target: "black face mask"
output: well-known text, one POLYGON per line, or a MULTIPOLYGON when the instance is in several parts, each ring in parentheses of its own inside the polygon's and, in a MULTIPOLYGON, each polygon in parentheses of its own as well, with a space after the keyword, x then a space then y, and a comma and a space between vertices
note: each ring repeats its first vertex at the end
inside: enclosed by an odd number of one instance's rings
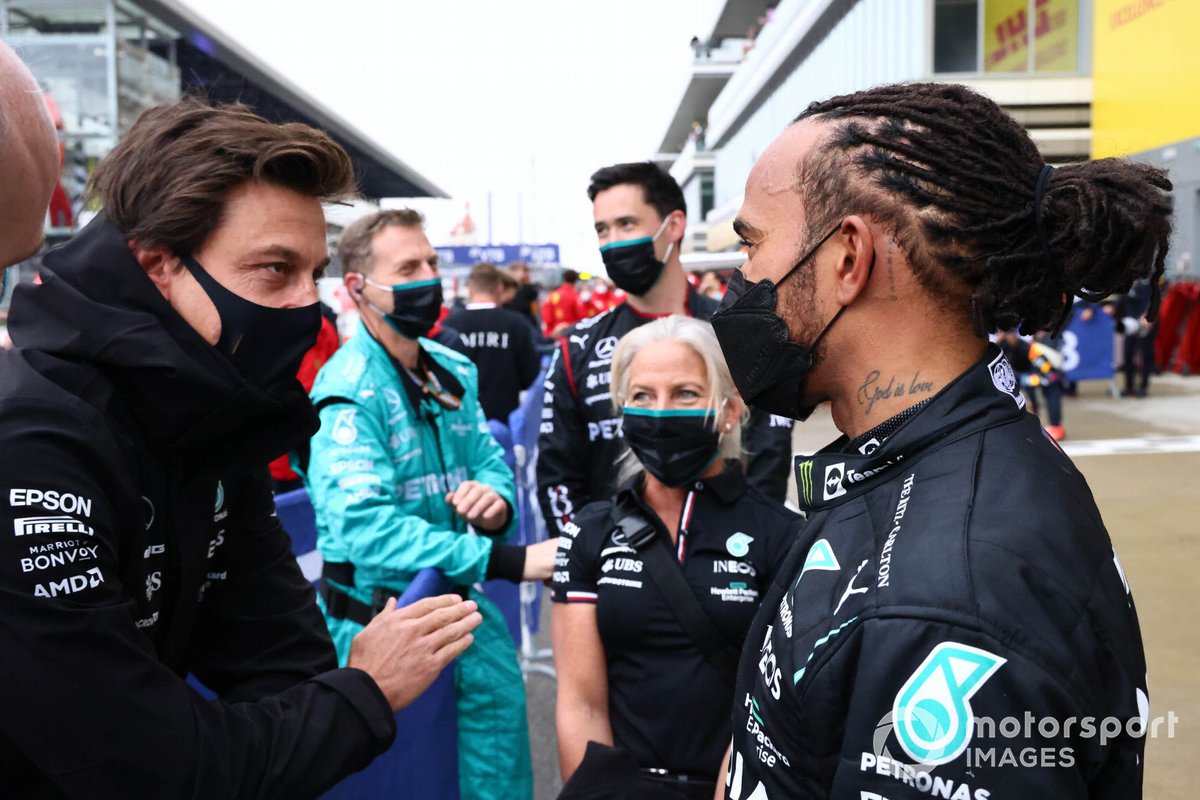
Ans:
POLYGON ((679 487, 699 477, 717 457, 720 435, 713 424, 713 413, 707 409, 679 409, 657 410, 626 406, 623 410, 622 436, 635 455, 648 472, 669 487, 679 487))
POLYGON ((443 300, 442 284, 440 278, 435 278, 390 286, 379 284, 364 276, 364 281, 374 287, 391 291, 393 298, 393 311, 387 313, 367 300, 367 304, 381 315, 389 325, 401 335, 410 339, 416 339, 426 335, 437 322, 441 311, 443 300))
POLYGON ((776 284, 768 279, 761 280, 748 288, 742 271, 734 271, 721 305, 712 317, 711 322, 736 386, 747 404, 770 413, 802 421, 811 415, 816 407, 802 405, 807 377, 812 372, 817 346, 848 306, 842 306, 809 347, 789 341, 787 323, 776 314, 777 288, 803 265, 841 227, 840 222, 800 259, 776 284))
POLYGON ((600 253, 608 275, 617 287, 630 294, 638 296, 644 295, 655 285, 665 268, 665 258, 668 258, 675 242, 670 242, 663 262, 657 259, 654 249, 654 243, 669 222, 669 218, 664 220, 658 231, 652 236, 608 243, 600 248, 600 253))
POLYGON ((180 259, 216 307, 221 324, 221 333, 215 347, 232 362, 237 371, 250 382, 266 389, 283 381, 294 381, 305 354, 315 345, 321 324, 319 303, 297 308, 277 308, 259 305, 240 296, 225 287, 214 278, 192 257, 184 256, 180 259))

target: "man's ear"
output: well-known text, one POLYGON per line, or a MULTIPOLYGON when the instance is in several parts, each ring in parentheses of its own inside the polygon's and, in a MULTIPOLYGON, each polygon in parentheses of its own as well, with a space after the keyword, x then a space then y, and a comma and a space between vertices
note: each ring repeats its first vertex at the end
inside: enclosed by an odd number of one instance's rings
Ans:
POLYGON ((362 294, 364 279, 360 273, 356 272, 345 272, 343 275, 343 283, 351 299, 357 304, 362 294))
POLYGON ((677 245, 681 245, 686 228, 686 215, 683 211, 675 210, 669 215, 672 220, 668 225, 668 229, 676 234, 671 236, 671 241, 677 242, 677 245))
POLYGON ((163 246, 143 247, 134 239, 128 243, 132 255, 166 300, 170 301, 170 290, 173 283, 173 279, 180 266, 179 258, 170 248, 163 246))
POLYGON ((851 304, 864 290, 870 278, 874 260, 874 237, 871 229, 864 217, 854 215, 844 218, 839 235, 834 239, 839 243, 836 300, 838 305, 845 306, 851 304))

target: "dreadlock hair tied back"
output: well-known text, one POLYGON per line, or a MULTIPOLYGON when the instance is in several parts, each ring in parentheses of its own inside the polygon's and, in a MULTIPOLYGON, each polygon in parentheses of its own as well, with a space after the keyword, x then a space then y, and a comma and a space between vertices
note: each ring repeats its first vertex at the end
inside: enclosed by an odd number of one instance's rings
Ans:
POLYGON ((1136 280, 1150 277, 1153 290, 1151 318, 1156 314, 1171 229, 1172 185, 1163 169, 1113 158, 1066 164, 1050 171, 1027 132, 993 101, 960 84, 912 83, 883 86, 811 104, 795 121, 810 119, 830 125, 828 135, 798 168, 808 216, 808 235, 831 225, 841 213, 868 213, 892 228, 923 287, 970 316, 979 334, 1020 326, 1023 332, 1060 328, 1067 322, 1075 296, 1094 301, 1129 289, 1136 280))

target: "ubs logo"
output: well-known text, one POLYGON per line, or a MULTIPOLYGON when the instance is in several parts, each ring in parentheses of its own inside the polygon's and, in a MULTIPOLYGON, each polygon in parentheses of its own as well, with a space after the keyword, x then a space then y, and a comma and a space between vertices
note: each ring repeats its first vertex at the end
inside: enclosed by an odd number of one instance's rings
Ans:
POLYGON ((846 491, 844 484, 845 474, 845 462, 840 462, 826 467, 824 483, 823 499, 827 501, 844 495, 846 491))

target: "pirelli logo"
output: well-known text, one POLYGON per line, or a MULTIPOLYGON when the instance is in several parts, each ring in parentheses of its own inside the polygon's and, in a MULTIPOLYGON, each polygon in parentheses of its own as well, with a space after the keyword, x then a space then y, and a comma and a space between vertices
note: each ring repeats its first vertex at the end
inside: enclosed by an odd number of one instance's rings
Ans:
POLYGON ((39 516, 37 517, 15 518, 13 522, 15 536, 21 536, 41 534, 80 534, 88 536, 94 536, 93 528, 69 516, 39 516))
POLYGON ((802 502, 807 506, 811 506, 813 502, 813 483, 812 479, 813 467, 813 461, 810 459, 799 463, 796 468, 797 482, 802 502))

